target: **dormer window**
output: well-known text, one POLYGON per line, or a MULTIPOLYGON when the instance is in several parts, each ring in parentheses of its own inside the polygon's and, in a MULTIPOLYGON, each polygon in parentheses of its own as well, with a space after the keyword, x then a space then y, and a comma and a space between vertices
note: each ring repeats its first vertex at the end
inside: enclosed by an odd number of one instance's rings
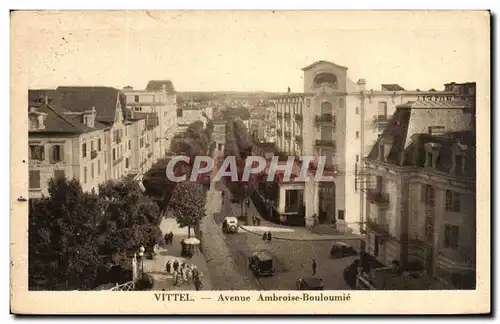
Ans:
POLYGON ((460 176, 464 176, 466 172, 467 155, 466 153, 468 149, 468 146, 459 141, 453 145, 452 148, 453 154, 452 167, 450 171, 452 175, 460 176))
POLYGON ((380 137, 379 146, 379 157, 380 161, 385 162, 391 150, 393 143, 393 139, 390 135, 386 135, 386 137, 380 137))
POLYGON ((30 106, 28 115, 29 123, 29 130, 32 131, 36 131, 45 129, 45 124, 44 122, 47 115, 47 113, 43 113, 38 111, 35 107, 31 107, 30 106))
POLYGON ((439 153, 441 146, 439 143, 426 143, 425 146, 425 167, 428 168, 436 168, 439 156, 439 153))
POLYGON ((426 152, 426 167, 433 168, 435 167, 434 162, 434 153, 435 152, 430 151, 426 152))
POLYGON ((453 174, 459 176, 465 175, 465 173, 466 167, 465 169, 466 161, 466 156, 463 154, 454 154, 453 160, 452 173, 453 174))
POLYGON ((94 128, 95 126, 95 120, 96 112, 95 107, 91 107, 93 108, 90 110, 85 111, 83 115, 83 122, 87 127, 94 128))
POLYGON ((35 131, 39 129, 39 127, 38 118, 35 116, 30 116, 29 119, 29 130, 31 131, 35 131))

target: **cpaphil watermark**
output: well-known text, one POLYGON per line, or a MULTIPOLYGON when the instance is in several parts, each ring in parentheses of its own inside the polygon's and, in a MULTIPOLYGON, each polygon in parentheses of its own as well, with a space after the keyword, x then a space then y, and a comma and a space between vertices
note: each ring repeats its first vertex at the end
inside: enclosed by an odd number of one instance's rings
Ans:
MULTIPOLYGON (((252 175, 267 174, 266 181, 272 182, 280 170, 282 173, 282 180, 286 182, 304 182, 314 176, 314 181, 328 182, 335 181, 333 176, 324 174, 326 160, 326 156, 301 156, 297 158, 301 163, 297 165, 296 157, 292 156, 284 163, 280 163, 278 156, 274 156, 270 161, 260 156, 250 156, 245 159, 244 165, 239 165, 235 156, 227 156, 219 165, 213 158, 206 156, 196 156, 192 164, 189 181, 196 181, 209 174, 213 175, 213 181, 219 181, 223 178, 228 178, 235 182, 239 181, 248 182, 252 175), (311 172, 311 165, 314 164, 314 172, 311 172)), ((191 157, 179 155, 172 158, 167 165, 166 172, 167 179, 173 182, 182 182, 188 180, 188 175, 177 175, 175 171, 176 164, 180 161, 190 165, 191 157)))

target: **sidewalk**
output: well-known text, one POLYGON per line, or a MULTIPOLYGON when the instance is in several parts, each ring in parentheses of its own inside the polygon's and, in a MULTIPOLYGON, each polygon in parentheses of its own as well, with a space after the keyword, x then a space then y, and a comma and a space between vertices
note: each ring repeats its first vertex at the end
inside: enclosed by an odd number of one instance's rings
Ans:
MULTIPOLYGON (((205 259, 197 248, 196 253, 191 259, 181 257, 181 240, 188 237, 188 232, 187 228, 179 228, 175 219, 171 213, 167 212, 167 218, 163 218, 160 224, 160 228, 163 236, 171 231, 174 235, 172 245, 161 244, 159 251, 154 260, 144 260, 144 272, 150 274, 154 279, 154 284, 152 290, 195 290, 192 280, 174 287, 175 282, 173 276, 167 273, 165 268, 167 260, 178 260, 178 262, 183 262, 187 264, 194 264, 203 274, 203 290, 212 290, 212 285, 205 259)), ((191 229, 191 237, 194 237, 194 231, 191 229)))
MULTIPOLYGON (((289 226, 281 224, 276 224, 261 217, 254 204, 252 199, 250 199, 250 205, 247 209, 247 213, 252 217, 254 216, 260 219, 260 226, 245 225, 245 221, 240 224, 240 228, 247 233, 261 236, 265 232, 271 231, 273 239, 291 240, 314 241, 348 240, 358 240, 363 238, 363 235, 349 234, 321 234, 313 233, 304 227, 293 226, 289 226)), ((233 216, 237 217, 241 215, 241 205, 238 203, 231 203, 229 200, 231 196, 230 190, 221 183, 221 189, 225 191, 224 203, 229 204, 232 212, 233 216)))

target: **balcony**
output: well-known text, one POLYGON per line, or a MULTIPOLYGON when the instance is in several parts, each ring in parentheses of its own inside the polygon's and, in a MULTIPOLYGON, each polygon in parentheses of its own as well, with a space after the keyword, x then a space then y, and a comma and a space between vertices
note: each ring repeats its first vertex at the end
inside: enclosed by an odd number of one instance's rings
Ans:
POLYGON ((280 112, 276 112, 276 117, 279 119, 281 119, 283 116, 284 115, 280 112))
POLYGON ((98 152, 96 150, 92 150, 91 153, 90 157, 91 157, 92 160, 96 158, 98 156, 98 152))
POLYGON ((122 141, 122 137, 120 137, 122 136, 118 137, 115 139, 115 143, 118 144, 120 144, 122 141))
POLYGON ((335 123, 335 116, 334 116, 330 114, 324 114, 320 115, 316 115, 315 118, 315 122, 318 124, 328 124, 335 123))
POLYGON ((289 120, 291 116, 290 117, 290 113, 286 112, 285 114, 284 112, 284 118, 287 120, 289 120))
POLYGON ((336 146, 335 141, 333 140, 326 140, 320 139, 315 141, 315 145, 319 147, 330 147, 335 148, 336 146))
POLYGON ((302 114, 295 114, 295 115, 294 117, 296 122, 302 122, 303 120, 303 118, 302 114))
POLYGON ((147 142, 145 145, 146 148, 149 148, 150 146, 149 142, 148 144, 147 142))
POLYGON ((113 166, 115 166, 123 161, 123 156, 117 159, 113 162, 113 166))
POLYGON ((302 136, 298 135, 295 136, 295 141, 298 143, 302 143, 302 136))
POLYGON ((291 137, 291 132, 289 131, 285 131, 284 136, 286 137, 284 138, 290 139, 291 137))
POLYGON ((366 224, 368 229, 378 234, 384 235, 385 236, 389 236, 389 225, 387 224, 383 224, 382 222, 378 222, 378 221, 372 218, 368 218, 366 224))
POLYGON ((281 129, 278 129, 276 132, 278 136, 281 136, 283 133, 281 129))
POLYGON ((389 203, 389 195, 378 190, 369 189, 366 193, 367 195, 367 200, 372 203, 377 204, 381 207, 384 208, 384 207, 388 207, 389 203))

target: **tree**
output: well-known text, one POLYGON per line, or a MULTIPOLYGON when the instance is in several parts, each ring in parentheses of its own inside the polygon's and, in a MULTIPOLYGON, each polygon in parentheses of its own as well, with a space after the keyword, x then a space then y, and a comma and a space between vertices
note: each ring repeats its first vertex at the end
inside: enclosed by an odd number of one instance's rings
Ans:
POLYGON ((56 290, 88 290, 93 288, 97 274, 99 263, 97 248, 94 243, 96 230, 94 223, 96 213, 100 213, 101 206, 95 196, 83 192, 81 187, 77 180, 53 179, 49 181, 49 198, 33 201, 30 209, 29 218, 29 281, 30 287, 35 289, 42 282, 43 289, 56 290))
POLYGON ((116 222, 117 229, 130 228, 136 225, 158 225, 160 211, 158 205, 142 192, 139 186, 136 182, 115 182, 109 181, 99 186, 99 196, 103 201, 105 208, 106 219, 116 222))
POLYGON ((205 207, 206 199, 205 192, 202 185, 196 182, 184 181, 186 182, 180 182, 176 187, 170 201, 170 207, 172 210, 180 227, 188 227, 188 237, 190 237, 190 233, 191 227, 198 225, 201 218, 205 216, 205 207))

